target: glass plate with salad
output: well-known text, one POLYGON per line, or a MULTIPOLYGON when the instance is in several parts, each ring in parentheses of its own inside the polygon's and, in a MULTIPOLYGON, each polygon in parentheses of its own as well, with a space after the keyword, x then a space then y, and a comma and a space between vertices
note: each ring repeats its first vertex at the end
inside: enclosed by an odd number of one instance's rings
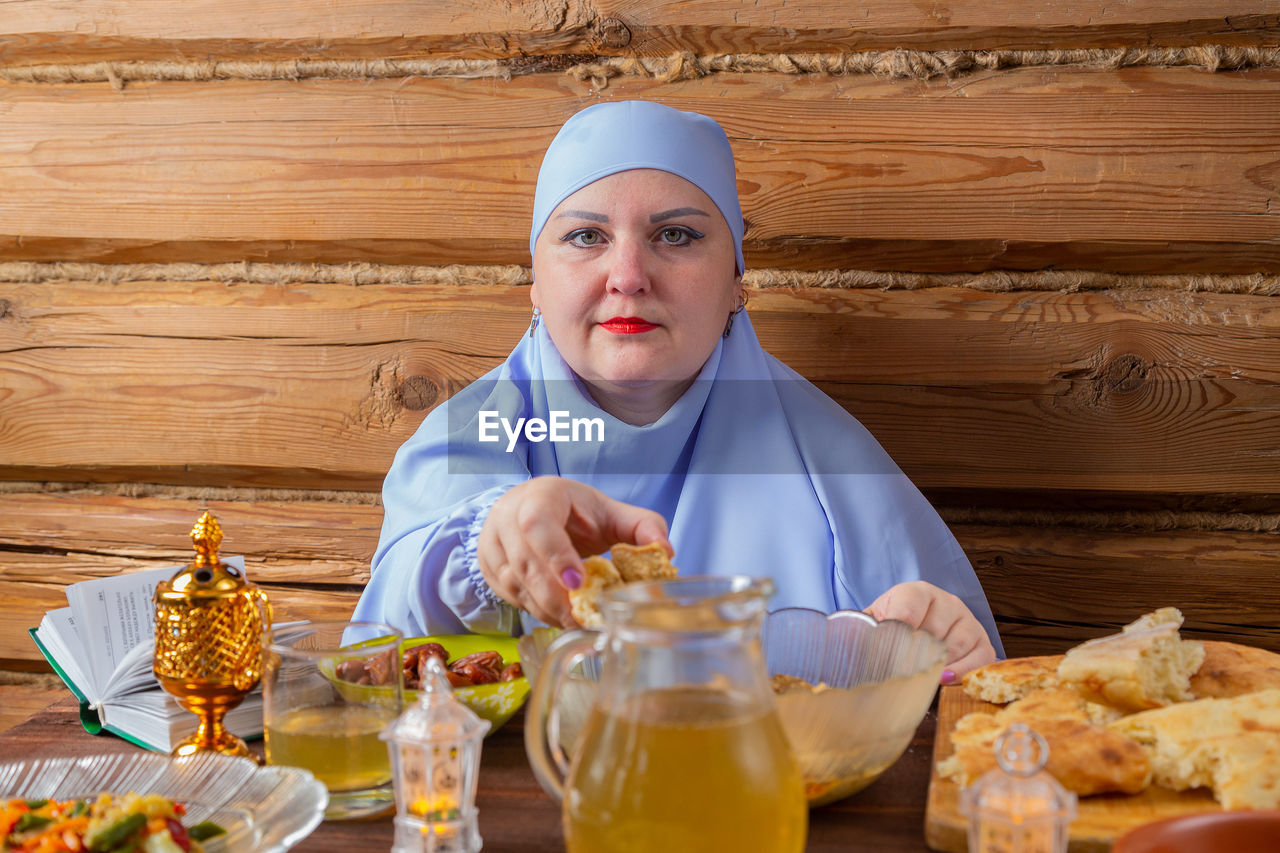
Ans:
MULTIPOLYGON (((62 829, 84 829, 82 836, 66 844, 67 848, 110 832, 95 844, 103 853, 127 850, 130 839, 139 853, 224 853, 228 851, 271 853, 287 850, 308 835, 321 820, 328 796, 324 786, 304 769, 280 766, 261 767, 243 759, 211 754, 177 758, 149 752, 73 758, 43 759, 0 763, 0 802, 5 808, 3 821, 12 823, 0 843, 54 834, 48 830, 55 820, 63 820, 62 829), (61 803, 68 810, 84 810, 74 823, 65 823, 67 815, 55 812, 61 803), (91 811, 103 802, 98 819, 90 832, 91 811), (15 831, 24 811, 28 814, 22 831, 15 831), (118 835, 124 847, 114 847, 118 835)), ((47 846, 7 846, 8 850, 59 851, 57 843, 50 837, 47 846)))

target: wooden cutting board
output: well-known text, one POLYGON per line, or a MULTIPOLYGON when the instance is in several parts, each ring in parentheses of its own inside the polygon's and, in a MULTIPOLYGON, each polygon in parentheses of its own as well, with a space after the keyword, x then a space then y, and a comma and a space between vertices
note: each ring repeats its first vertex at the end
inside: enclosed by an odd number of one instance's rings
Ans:
MULTIPOLYGON (((1187 813, 1222 810, 1206 788, 1179 793, 1153 785, 1138 795, 1103 795, 1080 798, 1078 805, 1078 813, 1069 830, 1069 853, 1107 853, 1117 838, 1132 827, 1164 818, 1187 813)), ((931 776, 926 809, 926 842, 931 849, 953 853, 967 853, 967 818, 959 812, 959 786, 954 782, 940 777, 936 769, 938 761, 952 754, 950 734, 958 718, 974 711, 994 712, 1002 707, 971 698, 957 684, 941 688, 931 776)))

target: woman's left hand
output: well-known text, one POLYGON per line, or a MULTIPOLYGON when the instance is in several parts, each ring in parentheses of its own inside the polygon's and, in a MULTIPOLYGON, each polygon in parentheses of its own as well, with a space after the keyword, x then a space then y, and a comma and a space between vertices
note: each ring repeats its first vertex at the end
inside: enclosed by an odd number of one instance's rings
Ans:
POLYGON ((878 620, 894 619, 909 623, 912 627, 925 630, 944 641, 946 648, 946 663, 941 680, 943 684, 952 683, 971 670, 995 661, 995 651, 983 626, 959 597, 926 581, 911 581, 895 585, 878 597, 865 611, 878 620))

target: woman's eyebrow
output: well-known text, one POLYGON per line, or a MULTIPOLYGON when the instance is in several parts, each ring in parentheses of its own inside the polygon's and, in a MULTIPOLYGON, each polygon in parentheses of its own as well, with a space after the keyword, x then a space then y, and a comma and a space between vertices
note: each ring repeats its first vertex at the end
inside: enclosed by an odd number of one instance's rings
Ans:
POLYGON ((692 207, 683 207, 665 211, 651 215, 650 219, 651 223, 656 223, 670 219, 690 215, 709 216, 708 212, 692 207))
POLYGON ((557 214, 555 218, 579 218, 602 223, 609 223, 609 217, 604 214, 578 210, 568 209, 557 214))

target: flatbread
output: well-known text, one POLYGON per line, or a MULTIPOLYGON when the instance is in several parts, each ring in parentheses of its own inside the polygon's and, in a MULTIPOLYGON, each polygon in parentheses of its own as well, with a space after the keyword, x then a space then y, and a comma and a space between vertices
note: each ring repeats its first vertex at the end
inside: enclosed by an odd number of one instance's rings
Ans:
POLYGON ((1057 668, 1064 655, 1049 655, 1006 659, 992 663, 971 671, 962 677, 963 690, 969 695, 980 700, 996 704, 1007 704, 1038 690, 1058 686, 1057 668))
MULTIPOLYGON (((1202 642, 1205 654, 1202 664, 1190 677, 1189 689, 1193 698, 1229 698, 1271 688, 1280 688, 1280 654, 1254 647, 1229 642, 1207 640, 1202 642)), ((979 700, 996 704, 1007 704, 1035 691, 1058 685, 1057 669, 1065 655, 1047 655, 1016 658, 998 661, 971 671, 962 678, 962 685, 967 694, 979 700)))
POLYGON ((1137 793, 1150 784, 1152 763, 1144 750, 1122 734, 1094 724, 1090 718, 1089 703, 1073 691, 1061 689, 1047 689, 1034 692, 994 713, 974 712, 959 719, 951 736, 955 752, 938 764, 939 774, 966 786, 997 766, 994 743, 1013 722, 1025 723, 1045 739, 1049 752, 1045 769, 1066 788, 1081 796, 1112 792, 1137 793))
POLYGON ((1280 809, 1280 689, 1270 689, 1226 699, 1206 698, 1127 716, 1109 724, 1107 728, 1138 743, 1150 756, 1154 782, 1177 791, 1207 786, 1224 808, 1280 809))
POLYGON ((1058 666, 1057 674, 1060 684, 1075 690, 1091 701, 1107 705, 1127 713, 1143 711, 1193 699, 1190 689, 1190 678, 1203 662, 1205 654, 1202 642, 1182 640, 1178 632, 1183 616, 1176 608, 1162 608, 1124 627, 1121 633, 1090 640, 1069 650, 1058 666))
POLYGON ((1079 644, 1064 655, 1017 658, 997 662, 968 673, 961 682, 969 696, 1007 707, 994 713, 973 713, 959 719, 952 734, 955 753, 938 764, 939 773, 967 785, 995 766, 994 741, 1014 721, 1023 721, 1046 738, 1051 750, 1047 769, 1067 787, 1080 795, 1115 791, 1134 794, 1151 781, 1174 790, 1207 786, 1225 808, 1280 808, 1280 654, 1235 643, 1181 640, 1182 613, 1171 606, 1143 615, 1118 633, 1079 644))
POLYGON ((1201 666, 1190 679, 1190 691, 1196 698, 1228 698, 1280 687, 1280 654, 1253 647, 1222 641, 1204 641, 1205 658, 1201 666))

